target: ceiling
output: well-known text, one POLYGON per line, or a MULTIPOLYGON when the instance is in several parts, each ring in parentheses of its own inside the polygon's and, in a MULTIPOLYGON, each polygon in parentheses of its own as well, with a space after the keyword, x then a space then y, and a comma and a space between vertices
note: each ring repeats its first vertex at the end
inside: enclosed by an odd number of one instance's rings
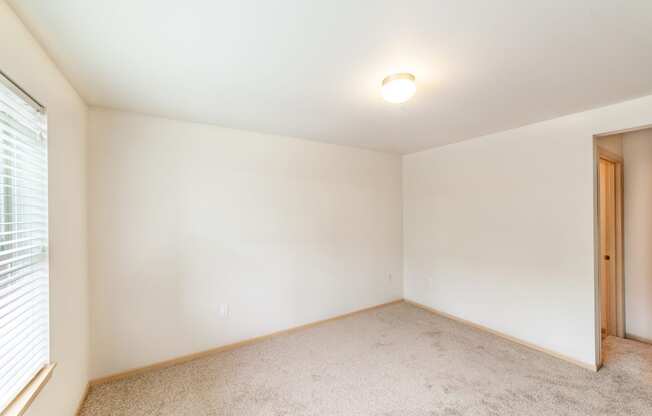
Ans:
POLYGON ((320 141, 402 153, 413 152, 617 102, 652 93, 652 0, 550 0, 537 2, 518 0, 426 0, 422 1, 370 0, 256 0, 113 0, 12 0, 8 1, 89 105, 118 109, 320 141), (412 72, 418 80, 416 97, 401 106, 384 102, 380 96, 380 83, 387 74, 400 71, 412 72))

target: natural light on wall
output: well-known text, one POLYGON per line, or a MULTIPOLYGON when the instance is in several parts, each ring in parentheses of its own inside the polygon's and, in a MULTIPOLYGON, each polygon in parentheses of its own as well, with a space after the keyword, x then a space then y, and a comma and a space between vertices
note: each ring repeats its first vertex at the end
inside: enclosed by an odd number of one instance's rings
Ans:
POLYGON ((0 414, 49 362, 48 269, 48 197, 47 132, 45 111, 41 106, 0 74, 0 414))

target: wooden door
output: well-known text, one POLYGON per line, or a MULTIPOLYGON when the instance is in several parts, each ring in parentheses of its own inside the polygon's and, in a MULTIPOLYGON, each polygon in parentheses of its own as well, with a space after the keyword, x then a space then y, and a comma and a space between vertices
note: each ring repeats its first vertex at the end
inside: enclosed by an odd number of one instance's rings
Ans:
POLYGON ((601 329, 603 338, 610 335, 618 336, 617 320, 616 283, 616 199, 616 163, 605 159, 600 159, 599 170, 599 208, 600 250, 600 272, 601 329))

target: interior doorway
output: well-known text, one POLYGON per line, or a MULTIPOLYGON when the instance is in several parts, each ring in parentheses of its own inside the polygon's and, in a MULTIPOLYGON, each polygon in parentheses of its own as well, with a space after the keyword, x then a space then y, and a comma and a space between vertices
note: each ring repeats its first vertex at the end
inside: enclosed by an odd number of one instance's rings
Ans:
POLYGON ((649 254, 652 250, 652 126, 631 129, 596 135, 594 142, 594 166, 595 282, 595 330, 597 366, 609 365, 627 357, 633 349, 652 355, 652 258, 649 254))

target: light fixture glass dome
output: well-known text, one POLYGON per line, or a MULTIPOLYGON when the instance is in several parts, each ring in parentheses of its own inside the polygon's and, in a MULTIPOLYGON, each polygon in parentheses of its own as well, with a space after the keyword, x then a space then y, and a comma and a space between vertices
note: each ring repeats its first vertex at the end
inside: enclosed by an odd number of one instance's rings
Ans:
POLYGON ((393 103, 403 103, 410 99, 414 94, 416 90, 415 79, 414 75, 407 73, 398 73, 387 76, 382 83, 381 94, 386 101, 393 103))

